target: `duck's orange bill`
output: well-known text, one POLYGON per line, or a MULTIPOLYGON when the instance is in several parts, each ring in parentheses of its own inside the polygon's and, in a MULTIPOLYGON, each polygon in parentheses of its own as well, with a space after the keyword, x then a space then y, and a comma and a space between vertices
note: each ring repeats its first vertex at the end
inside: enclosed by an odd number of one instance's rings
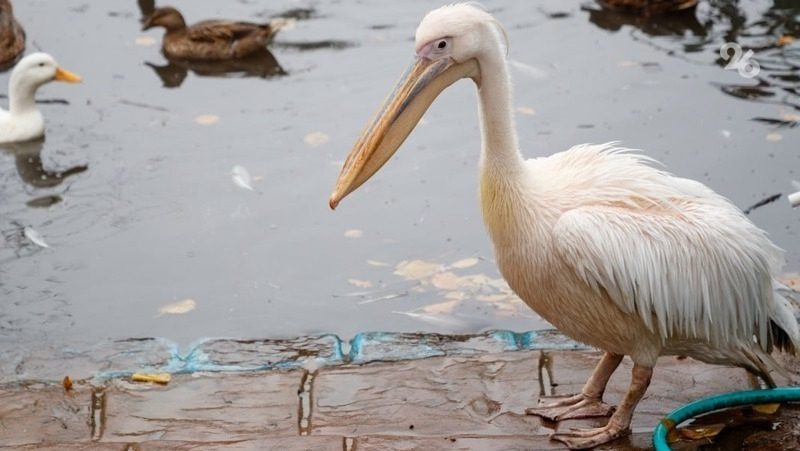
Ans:
POLYGON ((70 83, 77 83, 81 82, 81 77, 74 73, 60 67, 58 67, 54 78, 55 80, 62 81, 70 83))

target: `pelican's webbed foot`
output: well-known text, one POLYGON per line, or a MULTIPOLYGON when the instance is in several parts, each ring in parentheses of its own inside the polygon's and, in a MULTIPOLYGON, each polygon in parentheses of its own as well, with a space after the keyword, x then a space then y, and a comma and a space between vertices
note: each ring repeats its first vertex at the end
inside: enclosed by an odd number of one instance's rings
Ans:
POLYGON ((587 396, 583 394, 545 397, 539 398, 539 406, 526 409, 526 414, 539 416, 552 421, 560 421, 570 419, 602 417, 607 417, 613 414, 615 407, 605 403, 600 399, 587 396))
POLYGON ((630 427, 620 425, 611 420, 605 427, 585 429, 579 428, 572 428, 566 432, 560 432, 552 435, 551 439, 564 443, 569 449, 588 449, 628 435, 631 433, 630 427))

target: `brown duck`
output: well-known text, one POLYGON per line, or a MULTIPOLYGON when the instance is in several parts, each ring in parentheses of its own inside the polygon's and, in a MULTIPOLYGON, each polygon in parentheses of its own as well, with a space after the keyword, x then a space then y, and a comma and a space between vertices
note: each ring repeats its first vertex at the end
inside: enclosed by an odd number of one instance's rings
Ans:
POLYGON ((264 48, 282 24, 283 20, 276 20, 269 23, 263 24, 225 20, 208 20, 197 23, 191 26, 187 26, 181 13, 173 7, 162 7, 156 9, 145 21, 143 25, 143 31, 158 26, 166 28, 166 32, 163 38, 162 49, 165 55, 170 58, 190 60, 221 60, 243 58, 264 48))
POLYGON ((23 52, 25 47, 25 32, 13 16, 12 6, 9 0, 0 0, 0 65, 4 66, 15 61, 23 52))

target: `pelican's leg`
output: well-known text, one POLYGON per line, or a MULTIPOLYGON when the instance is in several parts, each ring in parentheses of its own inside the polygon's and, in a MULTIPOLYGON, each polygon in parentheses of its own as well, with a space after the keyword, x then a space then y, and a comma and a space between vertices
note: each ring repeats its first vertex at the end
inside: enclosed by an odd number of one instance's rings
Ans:
POLYGON ((526 414, 539 416, 554 421, 578 418, 603 417, 611 415, 614 410, 613 406, 603 403, 602 397, 609 379, 620 363, 623 357, 622 355, 605 352, 580 394, 540 398, 538 407, 526 409, 526 414))
POLYGON ((610 419, 607 425, 603 427, 590 429, 570 429, 570 431, 552 435, 551 439, 557 440, 565 444, 571 449, 588 449, 630 434, 630 424, 634 410, 648 388, 652 374, 652 368, 635 364, 632 373, 632 381, 629 389, 618 409, 610 419))

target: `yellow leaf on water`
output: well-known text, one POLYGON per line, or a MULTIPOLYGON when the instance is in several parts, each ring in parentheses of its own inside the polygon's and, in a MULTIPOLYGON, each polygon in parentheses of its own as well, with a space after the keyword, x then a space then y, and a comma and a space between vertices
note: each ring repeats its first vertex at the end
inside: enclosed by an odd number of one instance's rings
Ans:
POLYGON ((697 426, 690 426, 682 428, 678 428, 676 431, 681 438, 689 440, 693 440, 710 439, 715 437, 725 428, 725 424, 713 424, 715 425, 697 426))
POLYGON ((780 133, 775 132, 771 132, 766 135, 766 139, 767 141, 776 142, 780 141, 784 138, 783 137, 780 133))
POLYGON ((358 229, 350 229, 346 231, 345 230, 344 236, 347 238, 355 239, 360 238, 363 236, 363 231, 358 229))
POLYGON ((782 35, 776 42, 777 46, 782 46, 787 45, 795 41, 796 37, 789 35, 782 35))
POLYGON ((458 301, 466 299, 467 295, 462 291, 451 291, 445 294, 445 298, 451 300, 458 300, 458 301))
POLYGON ((524 106, 519 106, 516 108, 516 112, 525 115, 531 115, 531 116, 536 114, 536 111, 532 108, 524 106))
POLYGON ((193 119, 196 124, 203 125, 211 125, 216 123, 220 120, 219 116, 212 114, 202 114, 197 116, 193 119))
POLYGON ((780 406, 780 403, 770 403, 768 404, 761 404, 753 405, 752 408, 755 411, 759 413, 766 414, 770 415, 776 413, 780 406))
POLYGON ((308 134, 304 136, 304 141, 308 146, 315 147, 322 145, 328 142, 330 138, 327 134, 320 132, 313 132, 308 134))
POLYGON ((796 122, 800 122, 800 114, 790 113, 784 113, 782 116, 783 120, 788 121, 796 122))
POLYGON ((403 261, 398 264, 395 269, 394 274, 402 277, 408 280, 419 280, 428 278, 441 271, 444 269, 442 265, 436 263, 419 260, 414 260, 410 261, 403 261))
POLYGON ((369 288, 373 286, 372 282, 366 280, 356 279, 347 279, 350 284, 360 288, 369 288))
POLYGON ((461 302, 453 300, 445 302, 428 305, 416 310, 420 312, 431 315, 444 314, 451 314, 455 308, 461 302))
POLYGON ((459 278, 458 276, 451 272, 443 272, 434 274, 431 279, 431 284, 435 287, 439 289, 448 290, 455 290, 460 287, 459 278))
POLYGON ((463 269, 468 268, 474 266, 479 262, 478 258, 472 257, 468 257, 454 262, 450 267, 458 269, 463 269))
POLYGON ((189 312, 193 310, 196 306, 196 302, 192 299, 186 299, 184 300, 164 305, 159 310, 159 316, 166 314, 184 314, 189 312))
POLYGON ((371 266, 380 267, 385 267, 389 266, 389 264, 381 261, 373 260, 369 260, 365 261, 371 266))
POLYGON ((62 384, 65 391, 71 391, 73 387, 73 383, 70 377, 69 376, 65 376, 62 381, 62 384))
POLYGON ((165 385, 169 383, 171 379, 171 375, 168 373, 134 373, 131 377, 132 381, 137 382, 142 382, 155 383, 165 385))
POLYGON ((136 40, 136 45, 139 45, 143 47, 148 47, 152 45, 155 45, 158 41, 157 39, 151 36, 139 36, 136 40))
POLYGON ((480 295, 475 298, 478 300, 484 302, 498 302, 506 300, 510 297, 509 296, 505 294, 494 294, 490 295, 480 295))

